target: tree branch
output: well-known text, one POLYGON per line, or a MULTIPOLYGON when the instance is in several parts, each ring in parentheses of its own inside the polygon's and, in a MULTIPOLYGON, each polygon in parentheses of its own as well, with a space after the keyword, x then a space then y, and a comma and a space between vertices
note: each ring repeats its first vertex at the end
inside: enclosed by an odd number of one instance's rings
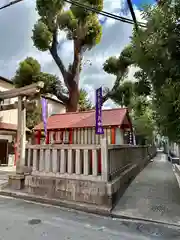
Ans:
POLYGON ((102 101, 103 104, 111 97, 118 87, 121 80, 123 76, 123 74, 118 74, 116 77, 116 79, 114 85, 111 90, 107 91, 107 93, 103 96, 102 101))
POLYGON ((64 94, 60 91, 57 89, 56 88, 56 92, 55 96, 66 105, 67 103, 68 105, 69 97, 68 96, 64 94))
POLYGON ((57 29, 55 29, 53 33, 53 39, 51 47, 49 50, 53 58, 60 70, 64 79, 64 82, 68 89, 69 89, 69 85, 67 79, 68 74, 66 69, 61 59, 58 54, 57 49, 57 43, 58 45, 57 38, 57 29))
MULTIPOLYGON (((82 48, 81 41, 79 40, 74 40, 74 56, 71 72, 73 79, 74 82, 77 86, 79 83, 79 77, 81 64, 82 58, 82 48)), ((72 82, 71 84, 73 84, 72 82)))

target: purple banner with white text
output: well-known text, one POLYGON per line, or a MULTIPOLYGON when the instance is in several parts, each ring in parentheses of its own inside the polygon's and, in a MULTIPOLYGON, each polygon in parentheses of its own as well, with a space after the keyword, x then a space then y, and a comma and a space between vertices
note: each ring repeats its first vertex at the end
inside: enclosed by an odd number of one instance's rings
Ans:
POLYGON ((96 134, 104 134, 104 130, 102 124, 102 87, 101 87, 97 89, 96 92, 96 134))
POLYGON ((45 98, 41 98, 42 110, 42 121, 43 119, 44 128, 45 136, 47 136, 47 100, 45 98))

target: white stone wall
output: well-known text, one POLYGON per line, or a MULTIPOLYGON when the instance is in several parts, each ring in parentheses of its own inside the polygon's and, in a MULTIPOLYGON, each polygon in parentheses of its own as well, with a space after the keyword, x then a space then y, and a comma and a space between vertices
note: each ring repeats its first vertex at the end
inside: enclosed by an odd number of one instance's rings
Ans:
POLYGON ((8 142, 12 142, 13 140, 13 136, 11 135, 0 135, 0 139, 4 140, 8 140, 8 142))
POLYGON ((116 138, 115 143, 118 145, 124 144, 124 141, 122 129, 118 128, 116 128, 116 138))
POLYGON ((170 143, 170 149, 178 158, 179 156, 179 151, 180 153, 179 145, 176 143, 170 143))
POLYGON ((66 111, 65 107, 62 103, 58 102, 48 99, 48 117, 54 114, 61 114, 66 112, 66 111))
MULTIPOLYGON (((13 110, 4 111, 0 111, 0 121, 2 122, 14 124, 17 124, 17 118, 18 114, 17 109, 11 109, 13 110)), ((4 81, 0 80, 0 91, 5 91, 13 89, 15 87, 12 84, 8 83, 7 83, 4 81)), ((11 99, 6 99, 4 100, 4 104, 10 104, 15 102, 16 100, 17 102, 17 98, 13 98, 11 99)))

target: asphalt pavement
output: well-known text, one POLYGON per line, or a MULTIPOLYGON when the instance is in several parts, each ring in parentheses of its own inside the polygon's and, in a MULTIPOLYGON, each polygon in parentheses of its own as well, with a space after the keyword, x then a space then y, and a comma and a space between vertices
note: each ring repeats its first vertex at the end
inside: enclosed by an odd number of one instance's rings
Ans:
POLYGON ((88 240, 135 240, 160 239, 180 239, 180 229, 166 226, 140 222, 124 221, 96 215, 61 208, 52 206, 44 205, 6 197, 0 197, 0 240, 11 240, 9 239, 18 240, 39 240, 43 239, 54 240, 81 240, 79 239, 88 240))

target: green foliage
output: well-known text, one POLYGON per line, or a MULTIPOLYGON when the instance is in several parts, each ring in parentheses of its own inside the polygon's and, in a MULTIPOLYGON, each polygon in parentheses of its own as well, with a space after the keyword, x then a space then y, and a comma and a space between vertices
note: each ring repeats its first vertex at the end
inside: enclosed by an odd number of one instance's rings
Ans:
POLYGON ((133 65, 132 56, 131 58, 132 52, 132 47, 129 45, 125 47, 118 58, 116 57, 110 57, 110 58, 106 60, 103 67, 104 71, 110 74, 118 75, 118 76, 120 75, 124 77, 124 76, 127 72, 128 68, 132 63, 133 65))
POLYGON ((147 99, 145 96, 139 96, 136 94, 135 87, 136 85, 130 81, 126 81, 120 84, 120 85, 114 93, 110 96, 112 100, 119 104, 121 106, 125 106, 129 108, 131 113, 130 113, 132 120, 132 121, 136 136, 141 139, 141 141, 137 143, 141 144, 148 143, 152 143, 153 137, 153 132, 155 128, 155 123, 153 120, 153 112, 151 104, 147 99))
POLYGON ((26 124, 27 128, 31 129, 35 128, 33 127, 40 123, 42 119, 41 116, 42 116, 41 111, 42 111, 41 109, 41 105, 37 106, 36 105, 35 103, 32 103, 32 107, 28 109, 27 108, 26 117, 26 124))
POLYGON ((109 73, 113 73, 117 76, 119 69, 121 74, 119 82, 118 81, 118 76, 116 82, 117 83, 111 92, 116 99, 122 103, 123 103, 123 95, 121 90, 123 87, 124 72, 120 70, 119 66, 121 61, 129 66, 133 64, 140 69, 135 73, 135 77, 137 80, 133 85, 133 96, 140 96, 141 99, 134 101, 136 105, 131 107, 137 110, 135 114, 139 118, 134 117, 136 120, 134 123, 138 128, 143 125, 142 122, 149 119, 145 113, 146 106, 143 105, 144 98, 152 99, 151 110, 151 118, 155 120, 161 134, 169 137, 173 141, 180 142, 180 98, 179 94, 180 90, 180 39, 179 37, 180 33, 180 26, 179 22, 180 14, 180 1, 176 0, 175 1, 167 0, 155 7, 148 7, 144 9, 144 18, 147 22, 146 28, 134 30, 130 45, 127 52, 127 46, 124 50, 121 54, 119 59, 110 58, 108 65, 107 63, 104 69, 109 73), (137 111, 141 112, 143 108, 144 115, 139 115, 137 111), (124 52, 126 57, 124 58, 123 52, 124 52), (137 124, 137 120, 140 122, 137 124))
POLYGON ((152 109, 147 108, 146 111, 142 114, 138 116, 134 116, 133 120, 133 124, 135 131, 136 136, 141 138, 141 139, 145 140, 145 143, 152 143, 153 139, 153 133, 155 129, 155 124, 152 118, 152 112, 150 110, 152 109))
POLYGON ((68 38, 71 39, 73 38, 73 34, 72 33, 74 32, 78 25, 78 21, 77 20, 73 14, 71 10, 67 10, 69 11, 63 12, 58 16, 58 24, 60 29, 63 30, 67 31, 68 33, 68 38))
POLYGON ((129 106, 131 103, 131 99, 133 92, 133 83, 129 81, 126 81, 122 83, 113 91, 114 92, 110 94, 110 98, 115 102, 121 106, 129 106))
POLYGON ((141 95, 146 96, 150 95, 152 90, 152 86, 150 81, 147 75, 144 71, 140 70, 138 71, 134 74, 134 76, 137 80, 134 85, 134 90, 137 95, 141 95))
MULTIPOLYGON (((12 80, 17 88, 21 87, 35 83, 39 81, 43 81, 44 83, 44 87, 42 91, 40 93, 45 94, 49 93, 58 96, 63 93, 67 95, 67 91, 66 90, 62 85, 62 84, 57 76, 47 73, 41 72, 41 67, 39 63, 36 59, 34 59, 31 57, 27 57, 24 61, 20 62, 20 63, 15 75, 12 80)), ((41 108, 39 104, 38 108, 33 101, 32 103, 32 107, 28 109, 27 110, 26 119, 28 128, 31 129, 36 125, 41 122, 41 108)))
POLYGON ((92 14, 88 16, 86 26, 87 31, 83 40, 83 45, 87 46, 90 49, 97 44, 100 43, 102 35, 102 29, 98 19, 98 16, 96 14, 92 14))
POLYGON ((91 110, 92 108, 92 104, 88 97, 88 93, 83 89, 80 89, 79 104, 78 102, 79 106, 79 111, 84 111, 91 110))
POLYGON ((124 79, 130 65, 136 63, 132 59, 132 55, 133 51, 130 45, 123 50, 118 58, 112 57, 107 60, 104 65, 104 69, 107 73, 116 75, 116 80, 114 85, 112 89, 107 92, 108 97, 121 106, 125 106, 129 108, 131 113, 132 120, 136 136, 138 139, 138 144, 152 143, 153 137, 153 132, 155 128, 155 124, 153 120, 153 113, 151 103, 148 101, 146 96, 151 92, 151 86, 146 75, 141 71, 136 72, 136 77, 138 81, 136 82, 128 81, 124 79))
POLYGON ((33 40, 35 45, 38 49, 39 50, 43 51, 47 51, 52 43, 53 36, 51 30, 50 32, 46 24, 41 20, 39 20, 35 25, 33 31, 33 40))
POLYGON ((42 91, 42 93, 50 93, 56 95, 57 95, 57 84, 59 84, 58 87, 62 92, 64 92, 64 88, 63 88, 61 83, 58 77, 54 75, 47 73, 41 72, 41 67, 39 63, 36 59, 34 59, 31 57, 27 57, 24 61, 20 62, 20 63, 15 75, 12 80, 14 83, 16 87, 21 87, 35 83, 39 81, 43 81, 44 83, 44 87, 42 91))
POLYGON ((154 119, 154 114, 152 104, 152 102, 148 100, 147 99, 145 96, 140 96, 136 95, 135 90, 134 93, 131 97, 131 102, 129 106, 132 109, 131 114, 133 125, 137 138, 141 140, 140 144, 146 143, 152 143, 153 139, 153 136, 156 126, 154 119))
POLYGON ((56 95, 55 91, 57 82, 59 81, 58 77, 54 75, 48 73, 40 72, 39 74, 34 76, 33 79, 34 82, 43 81, 44 83, 44 87, 42 93, 48 93, 56 95))
POLYGON ((25 60, 19 63, 19 66, 17 70, 15 75, 12 79, 17 88, 18 87, 22 87, 33 83, 33 76, 35 76, 39 74, 41 69, 41 67, 39 63, 36 59, 34 59, 31 57, 27 57, 25 60))
POLYGON ((104 71, 110 74, 114 74, 115 75, 117 74, 119 70, 119 66, 118 65, 119 63, 117 58, 115 57, 110 57, 110 58, 105 61, 107 62, 105 62, 103 67, 104 71))
POLYGON ((138 93, 140 94, 146 91, 146 95, 150 95, 153 100, 156 121, 162 134, 168 136, 173 141, 180 142, 180 96, 179 98, 180 86, 179 82, 180 80, 180 38, 179 39, 180 29, 179 21, 180 13, 180 2, 176 0, 174 1, 167 1, 157 7, 145 9, 144 17, 147 21, 147 28, 134 33, 132 40, 132 45, 135 49, 132 53, 132 57, 137 66, 141 69, 141 73, 146 77, 138 76, 139 84, 143 90, 138 93))

